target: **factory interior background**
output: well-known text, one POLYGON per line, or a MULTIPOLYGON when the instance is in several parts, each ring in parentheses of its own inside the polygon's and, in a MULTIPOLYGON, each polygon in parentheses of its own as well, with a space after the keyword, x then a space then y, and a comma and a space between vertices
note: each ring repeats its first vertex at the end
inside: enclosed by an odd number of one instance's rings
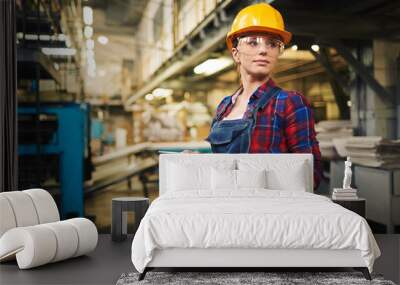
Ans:
MULTIPOLYGON (((239 76, 225 42, 225 37, 235 13, 252 1, 192 0, 183 1, 163 0, 143 1, 139 0, 121 1, 108 0, 38 1, 16 1, 16 34, 17 87, 18 189, 40 187, 51 191, 59 204, 65 217, 86 215, 93 219, 101 232, 110 232, 110 202, 112 197, 124 195, 158 197, 157 163, 160 150, 180 151, 186 149, 209 152, 209 144, 205 141, 217 106, 221 99, 233 93, 239 87, 239 76)), ((280 58, 273 75, 274 81, 283 89, 300 91, 309 100, 315 117, 317 136, 323 160, 323 178, 316 192, 327 195, 335 187, 339 187, 343 178, 343 162, 348 154, 355 164, 367 167, 400 167, 398 145, 378 145, 386 140, 399 139, 399 34, 395 32, 398 23, 399 7, 396 1, 361 1, 356 6, 344 1, 319 1, 311 3, 282 0, 272 2, 286 20, 286 26, 295 36, 280 58), (347 139, 356 136, 366 136, 361 142, 345 143, 347 139)))
MULTIPOLYGON (((63 218, 86 216, 95 223, 100 233, 110 233, 111 199, 120 196, 158 197, 158 159, 160 151, 182 151, 188 149, 206 153, 211 151, 206 140, 218 102, 238 89, 240 79, 233 60, 226 46, 225 38, 236 13, 245 6, 260 1, 210 0, 67 0, 15 0, 15 23, 7 33, 8 41, 0 44, 15 47, 14 51, 7 49, 7 58, 0 68, 15 77, 16 88, 3 82, 1 103, 3 136, 7 128, 12 128, 10 137, 2 142, 3 167, 15 170, 11 180, 3 179, 1 187, 13 187, 17 189, 40 188, 48 190, 55 199, 63 218), (6 116, 16 117, 15 128, 7 124, 6 116), (16 149, 6 148, 7 143, 17 145, 16 149), (2 94, 16 94, 11 98, 2 94)), ((345 157, 350 156, 353 163, 353 186, 358 189, 359 196, 367 199, 366 217, 374 233, 400 233, 400 210, 396 202, 400 196, 400 1, 369 0, 365 1, 301 1, 277 0, 266 1, 281 11, 287 28, 295 36, 280 57, 272 78, 282 89, 301 91, 311 104, 316 124, 317 137, 322 155, 323 177, 316 193, 329 196, 334 188, 342 186, 345 157)), ((129 213, 129 227, 133 226, 134 215, 129 213)))

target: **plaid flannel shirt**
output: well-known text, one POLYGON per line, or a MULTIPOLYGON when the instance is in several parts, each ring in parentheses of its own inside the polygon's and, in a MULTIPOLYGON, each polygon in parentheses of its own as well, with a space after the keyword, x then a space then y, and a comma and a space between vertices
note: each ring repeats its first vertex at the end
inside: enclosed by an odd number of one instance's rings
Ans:
MULTIPOLYGON (((255 128, 252 134, 249 153, 312 153, 314 160, 314 189, 317 188, 320 182, 322 169, 321 166, 321 155, 314 126, 313 112, 307 99, 300 93, 293 91, 287 91, 283 90, 268 101, 266 106, 257 112, 257 120, 255 128)), ((274 81, 271 79, 260 86, 250 97, 245 116, 249 116, 261 96, 268 96, 267 94, 271 88, 276 86, 274 81)), ((218 119, 220 120, 230 113, 238 95, 240 94, 240 90, 233 95, 225 97, 218 106, 213 123, 218 119)))

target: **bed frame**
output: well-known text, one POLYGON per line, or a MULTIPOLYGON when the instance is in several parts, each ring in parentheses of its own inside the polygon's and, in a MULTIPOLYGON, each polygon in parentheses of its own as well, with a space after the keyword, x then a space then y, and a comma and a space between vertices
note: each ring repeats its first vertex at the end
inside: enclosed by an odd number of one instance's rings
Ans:
MULTIPOLYGON (((231 268, 241 272, 251 268, 336 268, 349 267, 362 272, 367 281, 372 279, 359 250, 340 250, 318 249, 274 249, 234 248, 209 248, 205 249, 193 248, 170 248, 155 250, 153 258, 149 263, 143 272, 139 276, 139 280, 143 280, 147 272, 156 268, 231 268)), ((174 161, 197 160, 197 162, 206 164, 210 159, 231 159, 236 160, 241 158, 245 158, 282 159, 286 159, 290 161, 296 161, 301 160, 306 161, 307 168, 304 173, 309 177, 309 186, 306 190, 312 192, 313 164, 312 154, 200 154, 161 154, 159 166, 160 184, 160 195, 164 194, 167 190, 165 186, 168 178, 166 172, 166 161, 170 160, 174 161)))
POLYGON ((176 248, 169 248, 171 249, 156 250, 152 260, 140 275, 139 280, 143 280, 147 272, 156 268, 228 268, 237 269, 237 271, 246 271, 246 269, 263 268, 326 268, 349 267, 362 272, 367 281, 372 279, 359 250, 348 250, 292 249, 240 249, 236 248, 218 249, 212 248, 208 249, 176 248))

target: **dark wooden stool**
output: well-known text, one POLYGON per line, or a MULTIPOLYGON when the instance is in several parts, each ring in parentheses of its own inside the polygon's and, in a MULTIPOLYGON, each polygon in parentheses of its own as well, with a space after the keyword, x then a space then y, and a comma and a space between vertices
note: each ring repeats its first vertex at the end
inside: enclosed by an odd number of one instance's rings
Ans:
POLYGON ((111 231, 112 241, 122 241, 126 239, 127 235, 127 212, 131 211, 135 213, 135 221, 134 232, 135 234, 139 226, 141 220, 144 216, 149 206, 149 199, 142 197, 121 197, 117 198, 112 198, 112 222, 111 231))

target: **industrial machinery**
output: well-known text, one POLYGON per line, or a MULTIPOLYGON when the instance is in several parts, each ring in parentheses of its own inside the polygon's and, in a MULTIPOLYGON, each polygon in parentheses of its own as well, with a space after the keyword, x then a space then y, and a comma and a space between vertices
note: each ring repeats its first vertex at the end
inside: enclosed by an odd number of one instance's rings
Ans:
POLYGON ((18 106, 18 138, 19 144, 18 148, 19 158, 19 188, 36 187, 50 184, 61 191, 52 194, 60 198, 55 200, 60 204, 61 216, 65 218, 84 215, 84 184, 85 162, 89 163, 90 159, 85 159, 86 156, 90 158, 89 153, 85 147, 88 146, 89 122, 90 107, 86 104, 72 103, 62 103, 58 104, 41 104, 38 115, 36 106, 18 106))
POLYGON ((80 1, 39 1, 16 1, 16 35, 17 69, 18 131, 18 189, 37 188, 44 188, 50 192, 57 203, 62 219, 84 215, 84 182, 91 174, 91 167, 89 136, 90 132, 90 105, 79 103, 85 101, 78 68, 80 49, 73 36, 83 29, 79 21, 70 21, 79 17, 80 1), (69 51, 66 54, 59 51, 69 51))

